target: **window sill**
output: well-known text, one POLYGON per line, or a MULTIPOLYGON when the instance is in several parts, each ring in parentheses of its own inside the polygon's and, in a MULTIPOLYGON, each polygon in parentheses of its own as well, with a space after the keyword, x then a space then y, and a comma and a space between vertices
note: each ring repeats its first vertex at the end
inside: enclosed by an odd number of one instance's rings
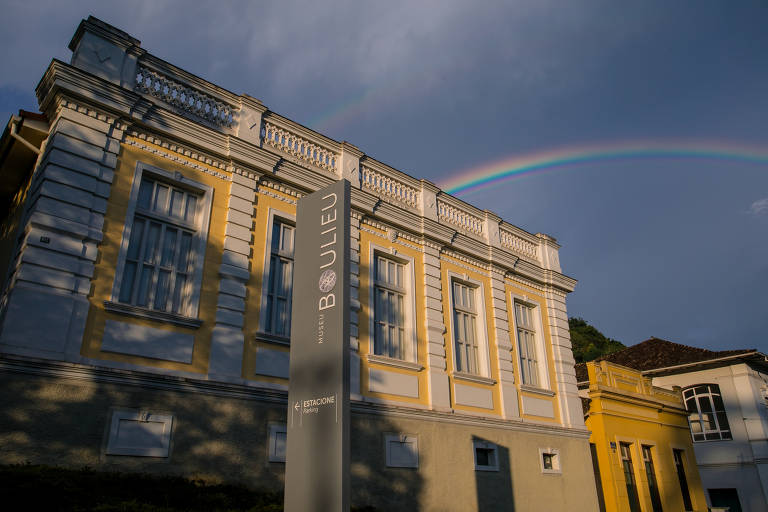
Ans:
POLYGON ((368 355, 367 358, 368 362, 378 364, 414 371, 421 371, 424 367, 420 364, 388 357, 379 355, 368 355))
POLYGON ((496 385, 496 380, 489 378, 477 375, 467 373, 463 372, 454 372, 453 375, 454 379, 466 381, 480 384, 489 385, 496 385))
POLYGON ((290 346, 290 338, 288 337, 266 333, 261 332, 257 332, 254 336, 255 340, 260 342, 269 343, 282 346, 290 346))
POLYGON ((200 327, 203 322, 199 319, 161 311, 156 311, 141 307, 109 301, 104 301, 104 306, 106 311, 123 315, 154 320, 160 322, 170 323, 184 327, 196 329, 200 327))
POLYGON ((533 386, 521 384, 519 390, 531 393, 552 397, 556 394, 552 391, 547 389, 535 387, 533 386))

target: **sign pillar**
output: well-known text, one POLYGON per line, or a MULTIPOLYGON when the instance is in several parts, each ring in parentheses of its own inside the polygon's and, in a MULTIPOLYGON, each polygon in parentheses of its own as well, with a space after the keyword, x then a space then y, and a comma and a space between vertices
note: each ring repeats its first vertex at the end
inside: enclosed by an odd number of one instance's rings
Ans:
POLYGON ((300 199, 297 208, 292 306, 289 387, 287 418, 287 448, 285 482, 285 512, 348 512, 350 507, 349 470, 349 359, 350 183, 343 179, 334 184, 300 199))

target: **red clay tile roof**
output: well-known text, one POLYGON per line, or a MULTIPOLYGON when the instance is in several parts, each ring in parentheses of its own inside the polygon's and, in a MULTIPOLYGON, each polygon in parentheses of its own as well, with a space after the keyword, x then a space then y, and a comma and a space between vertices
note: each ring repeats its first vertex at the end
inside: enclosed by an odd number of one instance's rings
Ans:
POLYGON ((586 416, 588 414, 591 402, 591 399, 589 398, 580 397, 583 411, 583 414, 586 416))
MULTIPOLYGON (((680 344, 653 337, 645 341, 599 358, 595 361, 604 360, 638 370, 643 371, 711 360, 731 356, 755 352, 755 349, 749 349, 714 351, 680 344)), ((577 382, 588 381, 586 363, 576 364, 576 372, 577 382)))

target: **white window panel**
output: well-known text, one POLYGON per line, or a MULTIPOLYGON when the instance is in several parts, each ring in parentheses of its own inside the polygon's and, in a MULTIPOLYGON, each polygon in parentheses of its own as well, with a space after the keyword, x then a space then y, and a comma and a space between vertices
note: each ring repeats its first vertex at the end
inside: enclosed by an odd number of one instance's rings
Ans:
POLYGON ((203 262, 212 197, 212 188, 186 178, 179 173, 175 174, 139 163, 134 178, 113 291, 113 300, 141 311, 167 313, 184 317, 197 317, 203 262))
POLYGON ((265 278, 266 288, 263 321, 263 332, 288 338, 290 337, 291 303, 293 280, 293 267, 295 227, 287 221, 278 217, 273 217, 270 241, 270 256, 265 278))
POLYGON ((390 434, 385 435, 386 453, 386 466, 391 467, 418 468, 419 464, 418 447, 418 439, 415 435, 397 434, 390 434))

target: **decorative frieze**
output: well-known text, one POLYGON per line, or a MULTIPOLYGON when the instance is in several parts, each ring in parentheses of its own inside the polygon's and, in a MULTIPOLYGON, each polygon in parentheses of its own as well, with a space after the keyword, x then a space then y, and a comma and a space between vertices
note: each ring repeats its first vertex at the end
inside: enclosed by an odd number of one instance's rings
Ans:
POLYGON ((138 148, 145 151, 161 156, 177 163, 211 175, 223 180, 230 181, 231 175, 216 171, 211 167, 223 170, 227 170, 226 164, 194 151, 188 149, 176 144, 166 142, 154 136, 142 133, 131 131, 125 139, 124 143, 138 148), (199 160, 200 164, 190 160, 199 160))
POLYGON ((415 188, 407 185, 401 181, 363 165, 361 173, 362 177, 362 185, 374 194, 388 201, 401 204, 413 208, 418 208, 419 204, 419 191, 415 188))
POLYGON ((479 236, 483 236, 483 231, 484 219, 448 203, 438 197, 437 201, 438 215, 439 220, 453 225, 463 231, 479 236))
POLYGON ((231 127, 234 123, 234 111, 230 106, 202 92, 186 86, 168 77, 164 76, 139 64, 137 68, 135 91, 157 98, 178 109, 196 116, 218 126, 231 127))
POLYGON ((302 161, 309 163, 333 173, 336 173, 338 159, 339 155, 335 152, 310 141, 291 131, 284 127, 278 126, 267 120, 264 124, 264 144, 280 151, 288 154, 302 161))
POLYGON ((501 226, 500 226, 499 230, 501 246, 513 252, 534 260, 538 260, 538 244, 524 238, 501 226))

